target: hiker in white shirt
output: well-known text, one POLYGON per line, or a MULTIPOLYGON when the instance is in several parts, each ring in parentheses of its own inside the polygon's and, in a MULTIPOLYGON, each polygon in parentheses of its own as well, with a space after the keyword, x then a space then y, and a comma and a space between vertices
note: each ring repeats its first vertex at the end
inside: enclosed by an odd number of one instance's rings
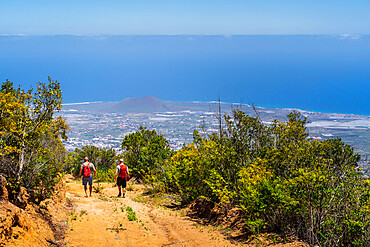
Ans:
POLYGON ((122 187, 122 193, 123 191, 122 197, 125 197, 125 194, 126 190, 125 190, 127 182, 127 178, 130 178, 128 168, 126 164, 125 166, 123 159, 120 159, 120 164, 116 167, 116 171, 114 176, 114 180, 117 184, 119 192, 118 196, 116 197, 120 197, 121 195, 121 185, 122 187), (118 179, 117 177, 118 174, 118 179))

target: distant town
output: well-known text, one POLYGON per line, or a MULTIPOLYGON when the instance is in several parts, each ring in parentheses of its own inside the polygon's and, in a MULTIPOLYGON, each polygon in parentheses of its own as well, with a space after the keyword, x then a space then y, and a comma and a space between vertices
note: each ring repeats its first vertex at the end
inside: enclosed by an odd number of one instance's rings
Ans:
MULTIPOLYGON (((217 115, 219 106, 217 102, 199 102, 183 103, 162 101, 153 97, 149 98, 134 98, 129 101, 102 103, 65 104, 63 109, 59 114, 65 118, 71 129, 68 134, 68 140, 64 142, 67 150, 72 151, 76 148, 80 148, 87 145, 91 145, 101 148, 111 148, 121 153, 121 142, 125 136, 135 132, 142 126, 155 130, 169 140, 170 147, 175 150, 181 149, 183 145, 193 141, 193 131, 197 130, 204 134, 207 134, 218 131, 217 115), (140 105, 140 109, 133 107, 134 104, 140 105), (132 112, 126 112, 120 109, 128 109, 132 112), (151 109, 145 112, 145 106, 151 109)), ((302 115, 308 118, 307 126, 311 138, 320 140, 338 137, 355 148, 355 152, 360 153, 363 161, 362 165, 367 166, 370 158, 370 116, 347 114, 325 113, 305 111, 296 109, 273 109, 226 103, 220 103, 221 111, 231 115, 232 109, 239 108, 251 115, 258 113, 264 123, 268 126, 274 118, 282 121, 286 120, 286 115, 293 110, 300 111, 302 115)))
POLYGON ((85 112, 79 112, 75 110, 69 110, 60 112, 66 120, 71 128, 68 139, 65 143, 67 150, 70 150, 87 145, 93 145, 102 148, 112 148, 120 152, 121 148, 121 142, 125 136, 138 130, 140 126, 145 126, 149 129, 154 129, 159 133, 164 135, 169 141, 171 148, 176 150, 181 148, 184 144, 192 141, 193 131, 199 129, 200 126, 207 122, 207 131, 210 132, 216 131, 216 120, 211 112, 193 112, 189 111, 177 112, 149 113, 135 113, 117 114, 111 113, 97 114, 85 112))

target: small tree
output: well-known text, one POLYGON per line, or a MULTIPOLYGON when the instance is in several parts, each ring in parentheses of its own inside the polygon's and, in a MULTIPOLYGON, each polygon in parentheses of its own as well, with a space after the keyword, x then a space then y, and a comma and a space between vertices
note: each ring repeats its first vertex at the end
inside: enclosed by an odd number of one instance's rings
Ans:
MULTIPOLYGON (((61 165, 64 155, 64 148, 61 144, 60 138, 66 138, 65 134, 68 127, 62 118, 54 118, 54 113, 60 110, 62 102, 60 84, 49 77, 47 84, 39 82, 35 91, 32 89, 25 91, 19 87, 14 89, 13 84, 7 80, 2 84, 0 92, 0 114, 1 118, 0 123, 0 152, 1 158, 0 171, 6 174, 13 184, 20 184, 27 187, 29 190, 37 185, 31 181, 31 176, 36 182, 39 175, 47 169, 51 170, 50 167, 55 166, 62 167, 61 165), (54 150, 59 150, 62 152, 57 157, 50 154, 55 153, 54 150)), ((52 172, 53 177, 57 176, 52 172)), ((48 184, 44 182, 42 185, 48 184)))
POLYGON ((173 153, 169 147, 169 142, 162 134, 158 134, 155 130, 149 130, 145 127, 141 126, 138 131, 129 135, 125 136, 122 142, 122 147, 125 152, 124 154, 125 160, 133 176, 150 181, 152 176, 156 176, 164 172, 164 168, 163 166, 165 162, 173 153))

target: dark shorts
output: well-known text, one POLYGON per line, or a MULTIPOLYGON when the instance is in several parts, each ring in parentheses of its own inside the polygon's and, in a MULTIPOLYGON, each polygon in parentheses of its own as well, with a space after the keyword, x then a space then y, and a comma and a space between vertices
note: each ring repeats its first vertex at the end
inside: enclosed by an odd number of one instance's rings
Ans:
POLYGON ((85 186, 87 186, 87 182, 91 187, 92 183, 92 177, 86 177, 88 178, 84 177, 82 181, 82 184, 85 186))
POLYGON ((117 186, 122 186, 122 188, 126 188, 126 186, 127 178, 123 178, 119 177, 117 179, 117 186))

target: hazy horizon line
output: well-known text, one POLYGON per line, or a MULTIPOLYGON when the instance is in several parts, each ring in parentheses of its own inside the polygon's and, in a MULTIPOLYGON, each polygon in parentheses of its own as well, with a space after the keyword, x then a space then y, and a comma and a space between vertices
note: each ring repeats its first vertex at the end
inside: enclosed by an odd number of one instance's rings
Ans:
POLYGON ((308 33, 286 34, 28 34, 18 33, 14 34, 8 33, 0 33, 1 38, 2 37, 7 37, 14 36, 18 37, 35 36, 62 36, 85 37, 90 37, 113 36, 222 36, 226 37, 237 36, 338 36, 343 37, 364 36, 370 36, 370 32, 369 34, 355 33, 348 33, 326 34, 312 34, 308 33))

